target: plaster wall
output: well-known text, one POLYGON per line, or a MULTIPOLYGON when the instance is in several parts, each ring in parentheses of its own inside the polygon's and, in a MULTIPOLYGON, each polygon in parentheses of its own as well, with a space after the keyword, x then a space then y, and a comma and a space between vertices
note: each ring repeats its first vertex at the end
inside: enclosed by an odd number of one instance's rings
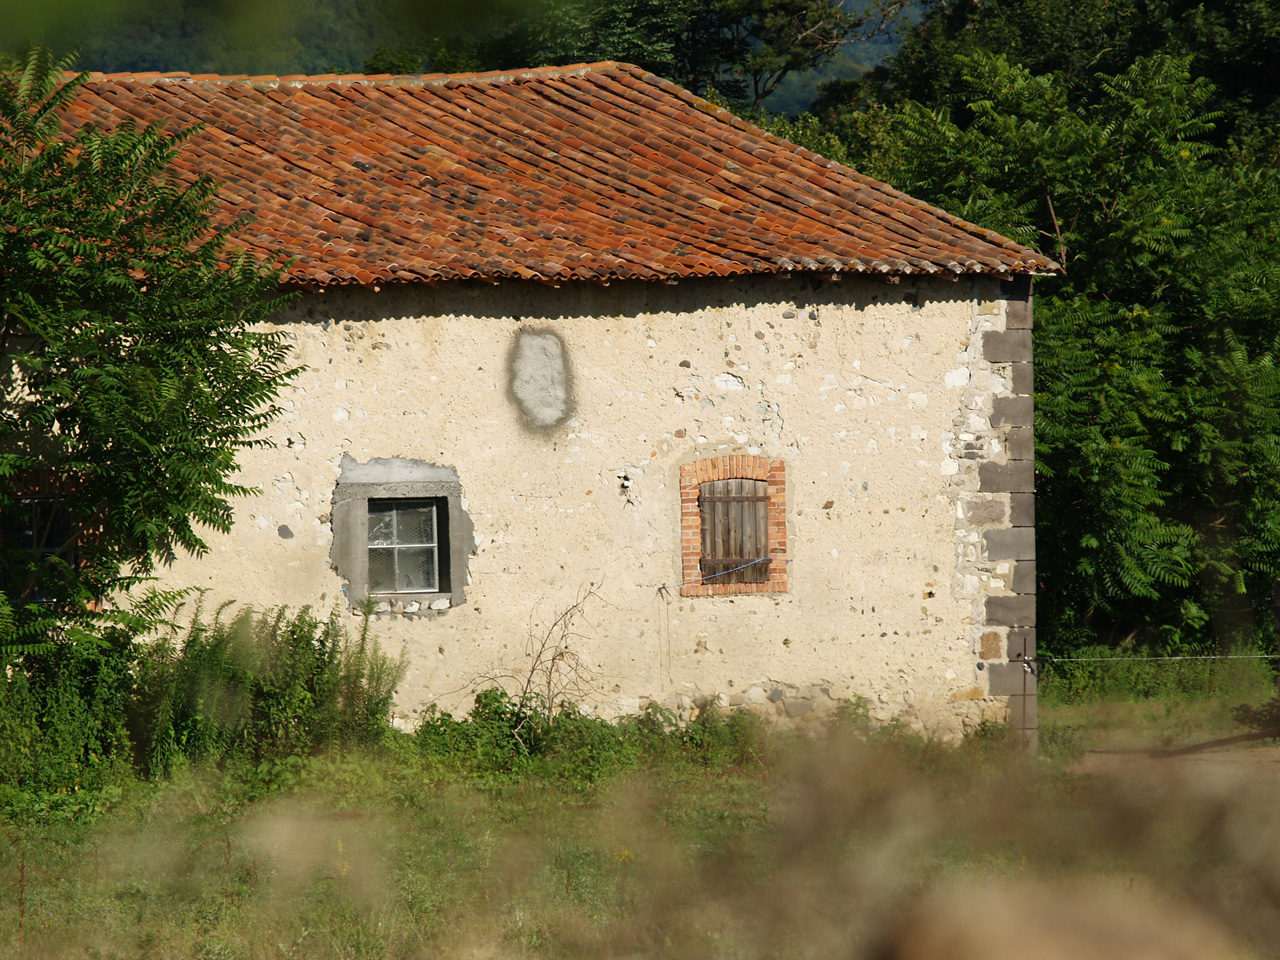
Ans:
POLYGON ((1009 513, 1008 493, 982 493, 978 467, 1005 458, 1001 431, 992 428, 993 397, 1010 392, 1009 369, 982 358, 981 332, 1003 330, 1005 305, 996 280, 877 282, 759 278, 658 285, 453 284, 310 293, 280 319, 307 369, 283 397, 284 414, 270 431, 275 446, 243 457, 243 479, 264 492, 237 504, 234 530, 211 539, 207 557, 177 561, 166 580, 209 589, 210 599, 348 610, 341 578, 331 565, 333 492, 344 465, 398 457, 456 472, 473 535, 461 603, 407 617, 383 608, 373 633, 410 664, 398 701, 406 723, 429 702, 464 711, 478 678, 527 670, 526 642, 590 590, 572 642, 588 675, 587 705, 611 715, 698 691, 730 697, 771 684, 821 684, 834 697, 862 694, 880 720, 896 715, 945 736, 1004 704, 986 697, 986 597, 1010 593, 1011 563, 986 562, 981 529, 1009 513), (737 452, 786 461, 788 593, 681 598, 679 467, 700 458, 737 452))

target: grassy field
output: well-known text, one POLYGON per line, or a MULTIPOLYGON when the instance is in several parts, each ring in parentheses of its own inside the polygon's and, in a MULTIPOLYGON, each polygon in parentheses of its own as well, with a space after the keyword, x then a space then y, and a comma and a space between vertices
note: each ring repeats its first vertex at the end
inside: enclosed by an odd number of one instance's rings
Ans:
POLYGON ((34 810, 0 843, 0 955, 17 958, 539 958, 568 957, 852 958, 1009 956, 1264 957, 1280 935, 1280 830, 1274 826, 1274 798, 1262 790, 1176 782, 1134 784, 1076 775, 1061 765, 1023 755, 994 730, 947 749, 890 729, 867 740, 845 733, 818 742, 766 737, 751 755, 718 764, 673 752, 594 784, 535 776, 493 777, 442 769, 402 736, 379 749, 299 760, 265 786, 188 768, 161 784, 135 783, 96 816, 34 810))
POLYGON ((1051 749, 1055 738, 1079 749, 1128 749, 1184 746, 1244 732, 1232 713, 1242 704, 1257 706, 1277 696, 1272 668, 1266 660, 1162 661, 1105 660, 1085 665, 1069 665, 1047 671, 1040 688, 1039 724, 1048 735, 1051 749))

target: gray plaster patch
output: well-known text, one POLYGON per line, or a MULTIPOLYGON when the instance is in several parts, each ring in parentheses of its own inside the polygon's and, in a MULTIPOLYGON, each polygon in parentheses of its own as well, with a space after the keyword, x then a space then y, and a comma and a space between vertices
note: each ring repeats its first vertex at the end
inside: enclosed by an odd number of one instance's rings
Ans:
POLYGON ((570 378, 565 350, 559 337, 554 332, 523 329, 517 333, 511 360, 511 391, 527 421, 537 428, 548 428, 556 425, 566 417, 570 408, 570 378))
POLYGON ((348 454, 343 454, 339 483, 357 483, 458 482, 459 478, 456 469, 419 461, 396 457, 390 458, 374 458, 365 463, 360 463, 348 454))

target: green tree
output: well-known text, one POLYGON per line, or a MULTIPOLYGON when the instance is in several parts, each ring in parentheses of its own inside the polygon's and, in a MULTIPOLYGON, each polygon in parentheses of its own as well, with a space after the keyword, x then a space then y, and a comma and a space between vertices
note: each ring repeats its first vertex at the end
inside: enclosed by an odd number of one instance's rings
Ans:
POLYGON ((1068 5, 1050 0, 1003 0, 997 4, 968 0, 925 0, 916 23, 898 21, 899 48, 891 59, 862 77, 830 84, 813 107, 822 116, 838 115, 857 105, 917 102, 948 110, 961 126, 970 119, 966 109, 965 58, 984 52, 999 54, 1037 75, 1052 73, 1073 98, 1092 102, 1105 95, 1106 78, 1123 72, 1138 58, 1162 53, 1189 58, 1190 73, 1215 84, 1208 108, 1222 114, 1211 136, 1217 143, 1245 139, 1276 160, 1274 138, 1267 133, 1280 119, 1280 7, 1268 0, 1082 0, 1068 5))
POLYGON ((181 551, 200 553, 206 549, 201 530, 225 531, 232 523, 231 499, 254 492, 235 481, 237 451, 266 443, 259 434, 274 416, 277 392, 295 373, 283 334, 261 326, 276 306, 279 273, 232 251, 229 227, 215 227, 216 185, 206 178, 184 183, 170 166, 189 133, 167 134, 159 126, 65 131, 66 110, 88 77, 65 78, 69 61, 56 62, 46 49, 35 49, 0 68, 0 272, 0 356, 4 360, 0 424, 0 518, 8 534, 0 542, 0 597, 9 608, 10 631, 53 630, 53 640, 121 618, 120 612, 93 613, 91 602, 133 582, 181 551))
POLYGON ((1064 76, 1035 74, 1000 57, 981 54, 961 59, 966 117, 913 102, 849 116, 841 128, 854 165, 949 210, 1040 247, 1067 267, 1066 278, 1040 280, 1036 305, 1038 550, 1041 620, 1051 644, 1132 638, 1161 645, 1232 638, 1270 620, 1271 584, 1280 572, 1280 381, 1275 366, 1280 337, 1280 196, 1272 172, 1213 142, 1213 85, 1191 77, 1189 58, 1143 57, 1115 76, 1099 76, 1097 92, 1086 99, 1064 76))
POLYGON ((735 101, 757 109, 788 75, 828 63, 843 47, 875 33, 911 0, 877 0, 856 16, 835 0, 539 0, 532 4, 508 10, 483 27, 432 36, 428 41, 379 46, 365 64, 366 72, 416 73, 426 70, 449 72, 461 69, 495 70, 610 60, 634 63, 700 93, 713 89, 735 101))

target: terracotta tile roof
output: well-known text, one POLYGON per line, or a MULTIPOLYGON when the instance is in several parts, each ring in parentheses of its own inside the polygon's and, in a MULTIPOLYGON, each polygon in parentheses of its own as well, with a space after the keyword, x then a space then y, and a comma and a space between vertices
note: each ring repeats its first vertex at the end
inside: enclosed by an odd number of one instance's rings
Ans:
POLYGON ((654 75, 627 64, 603 63, 520 72, 451 76, 233 77, 173 74, 94 75, 73 108, 73 122, 111 127, 126 117, 180 128, 203 123, 177 162, 184 174, 209 173, 221 182, 225 216, 249 213, 255 219, 237 237, 250 251, 280 261, 295 257, 289 280, 317 284, 517 278, 548 280, 668 279, 796 272, 914 274, 1008 274, 1055 271, 1056 264, 1034 252, 767 133, 654 75))

